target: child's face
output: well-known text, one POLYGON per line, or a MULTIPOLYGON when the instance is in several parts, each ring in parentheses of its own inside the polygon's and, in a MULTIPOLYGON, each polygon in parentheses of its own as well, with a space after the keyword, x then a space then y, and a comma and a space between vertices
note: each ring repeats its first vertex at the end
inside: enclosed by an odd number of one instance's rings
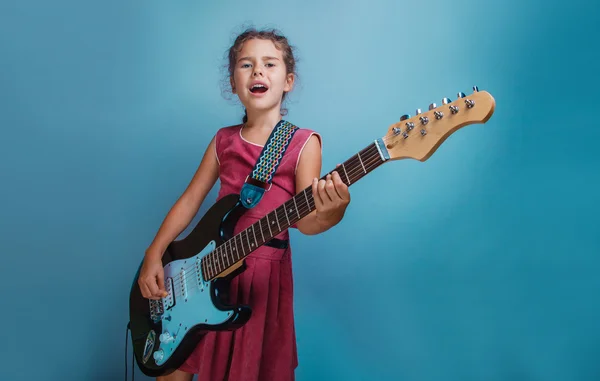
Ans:
POLYGON ((275 107, 279 110, 283 93, 292 90, 294 79, 293 73, 287 74, 282 52, 269 40, 253 39, 245 42, 238 56, 232 82, 232 91, 236 94, 247 109, 255 111, 262 110, 269 110, 275 107))

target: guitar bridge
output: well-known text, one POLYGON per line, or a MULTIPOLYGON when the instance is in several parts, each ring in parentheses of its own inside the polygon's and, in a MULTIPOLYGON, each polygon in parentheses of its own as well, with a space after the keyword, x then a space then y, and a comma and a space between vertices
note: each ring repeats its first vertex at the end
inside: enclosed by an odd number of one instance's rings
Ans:
POLYGON ((164 313, 164 309, 162 300, 149 300, 150 312, 150 316, 152 320, 154 323, 158 323, 161 319, 161 318, 164 313))

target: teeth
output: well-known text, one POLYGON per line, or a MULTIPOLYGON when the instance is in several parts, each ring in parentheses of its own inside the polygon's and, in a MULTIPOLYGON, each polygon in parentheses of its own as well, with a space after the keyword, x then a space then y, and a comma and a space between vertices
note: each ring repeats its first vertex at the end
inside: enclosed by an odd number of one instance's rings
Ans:
POLYGON ((267 87, 261 84, 256 84, 252 86, 252 88, 265 87, 267 87))

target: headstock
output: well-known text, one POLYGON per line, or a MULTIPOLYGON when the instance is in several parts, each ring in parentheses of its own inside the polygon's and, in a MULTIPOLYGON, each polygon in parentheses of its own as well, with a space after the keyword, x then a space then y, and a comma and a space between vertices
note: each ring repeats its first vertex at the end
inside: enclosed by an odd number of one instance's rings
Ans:
POLYGON ((481 91, 474 85, 474 92, 467 96, 463 92, 458 92, 458 99, 452 102, 447 98, 443 98, 441 106, 437 107, 435 103, 431 104, 426 112, 417 109, 417 114, 412 118, 408 115, 402 116, 398 122, 390 126, 387 134, 383 138, 391 160, 411 158, 421 161, 427 160, 449 136, 462 127, 472 124, 479 124, 487 122, 494 112, 495 104, 494 98, 487 91, 481 91))

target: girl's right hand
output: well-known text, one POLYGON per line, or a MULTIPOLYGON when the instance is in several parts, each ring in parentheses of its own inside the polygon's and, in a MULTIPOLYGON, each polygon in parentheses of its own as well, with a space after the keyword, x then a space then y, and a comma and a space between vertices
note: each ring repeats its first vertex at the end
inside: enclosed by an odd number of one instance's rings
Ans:
POLYGON ((156 300, 167 296, 168 295, 165 289, 164 280, 164 271, 161 258, 152 256, 146 256, 142 265, 138 279, 138 283, 143 297, 156 300))

